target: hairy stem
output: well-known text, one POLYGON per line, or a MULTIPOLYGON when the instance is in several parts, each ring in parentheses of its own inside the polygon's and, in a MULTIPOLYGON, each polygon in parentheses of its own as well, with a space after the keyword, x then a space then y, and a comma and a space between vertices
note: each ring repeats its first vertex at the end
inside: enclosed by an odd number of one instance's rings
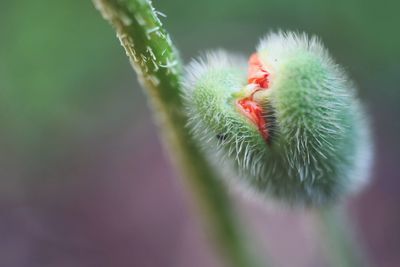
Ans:
POLYGON ((249 248, 245 246, 226 191, 222 184, 197 147, 185 127, 187 121, 182 102, 180 81, 182 69, 181 62, 168 34, 163 27, 158 15, 165 16, 156 11, 148 0, 92 0, 103 16, 107 20, 113 25, 130 61, 150 99, 156 120, 168 151, 172 152, 171 157, 180 168, 185 176, 205 219, 206 224, 213 233, 219 248, 229 261, 229 266, 244 267, 255 266, 253 257, 248 252, 249 248))
POLYGON ((369 266, 354 235, 353 227, 352 226, 343 207, 339 205, 339 206, 332 207, 325 209, 321 209, 316 212, 318 225, 321 233, 322 239, 324 242, 324 248, 331 266, 352 267, 356 267, 369 266))

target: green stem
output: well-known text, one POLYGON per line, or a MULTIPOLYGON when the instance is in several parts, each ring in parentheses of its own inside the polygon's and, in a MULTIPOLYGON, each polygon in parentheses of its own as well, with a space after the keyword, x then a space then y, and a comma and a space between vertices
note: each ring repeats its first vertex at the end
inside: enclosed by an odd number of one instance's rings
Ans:
POLYGON ((331 266, 334 267, 338 266, 343 267, 360 267, 369 266, 361 250, 360 246, 356 241, 355 232, 343 206, 337 206, 316 211, 317 220, 322 238, 325 241, 323 246, 326 251, 327 256, 331 266))
POLYGON ((218 246, 229 261, 229 266, 244 267, 255 266, 254 259, 249 252, 249 248, 244 245, 243 239, 227 193, 216 174, 199 150, 185 127, 187 120, 182 101, 181 90, 182 64, 168 34, 163 27, 157 15, 158 14, 147 0, 92 0, 103 16, 107 20, 113 25, 130 61, 150 99, 155 116, 167 150, 173 152, 171 156, 181 169, 205 217, 206 224, 213 233, 218 246))

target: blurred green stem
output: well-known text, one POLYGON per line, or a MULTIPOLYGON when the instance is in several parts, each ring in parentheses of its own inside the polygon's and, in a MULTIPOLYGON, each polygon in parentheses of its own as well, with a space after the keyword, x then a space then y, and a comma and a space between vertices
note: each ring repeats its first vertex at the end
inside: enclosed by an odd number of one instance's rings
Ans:
POLYGON ((323 244, 331 267, 363 267, 368 266, 367 261, 364 256, 359 245, 356 241, 355 232, 346 212, 345 208, 341 204, 336 206, 330 207, 318 210, 316 212, 317 221, 324 244, 323 244))
POLYGON ((244 267, 255 266, 254 259, 249 252, 249 248, 245 246, 237 219, 234 215, 228 195, 224 187, 195 144, 185 126, 187 120, 182 101, 180 80, 182 75, 182 64, 168 34, 163 27, 157 15, 166 16, 156 11, 148 0, 92 0, 105 19, 113 25, 130 61, 149 97, 164 142, 173 159, 181 169, 205 217, 206 224, 214 235, 219 248, 224 254, 228 260, 229 266, 244 267))

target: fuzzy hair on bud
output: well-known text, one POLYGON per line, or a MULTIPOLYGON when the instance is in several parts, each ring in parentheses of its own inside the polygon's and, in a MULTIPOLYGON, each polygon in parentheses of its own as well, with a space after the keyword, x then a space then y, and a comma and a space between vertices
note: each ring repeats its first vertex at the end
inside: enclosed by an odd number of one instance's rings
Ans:
POLYGON ((194 137, 211 157, 212 161, 218 160, 218 168, 232 168, 237 175, 226 178, 237 184, 237 182, 258 195, 274 198, 293 205, 317 206, 331 203, 347 193, 361 188, 368 179, 372 158, 372 143, 364 110, 357 97, 355 87, 344 72, 331 58, 319 40, 315 37, 309 38, 305 34, 285 33, 270 33, 261 40, 255 54, 250 59, 251 74, 247 73, 248 64, 244 58, 223 51, 209 52, 203 57, 193 60, 186 68, 184 84, 184 96, 189 119, 188 125, 194 137))

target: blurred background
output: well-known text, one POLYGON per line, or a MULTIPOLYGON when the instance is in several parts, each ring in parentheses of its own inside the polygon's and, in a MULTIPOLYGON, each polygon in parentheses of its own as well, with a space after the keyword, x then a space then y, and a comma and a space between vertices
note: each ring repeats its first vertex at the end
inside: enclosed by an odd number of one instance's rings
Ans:
MULTIPOLYGON (((202 229, 188 193, 163 152, 142 91, 112 28, 103 20, 90 1, 0 1, 0 266, 15 267, 57 266, 176 267, 223 267, 202 229)), ((400 266, 400 164, 399 160, 400 112, 400 64, 399 4, 394 1, 325 1, 207 0, 199 1, 177 0, 154 0, 155 9, 167 14, 167 18, 161 18, 181 52, 185 61, 207 49, 224 48, 250 54, 261 36, 271 30, 283 29, 304 31, 319 35, 336 60, 346 68, 359 86, 361 95, 371 115, 376 145, 376 159, 372 183, 364 192, 351 200, 349 206, 351 216, 358 226, 359 238, 374 266, 389 267, 400 266)), ((276 266, 326 266, 311 218, 301 212, 269 211, 234 194, 241 215, 251 231, 260 250, 269 252, 276 266)))

